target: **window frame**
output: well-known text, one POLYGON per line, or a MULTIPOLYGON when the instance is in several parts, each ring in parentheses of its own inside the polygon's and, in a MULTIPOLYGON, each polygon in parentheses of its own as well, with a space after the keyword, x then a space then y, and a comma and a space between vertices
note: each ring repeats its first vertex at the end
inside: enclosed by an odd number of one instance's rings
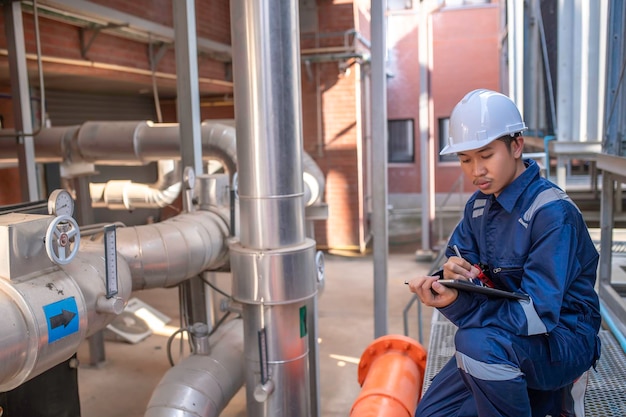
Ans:
POLYGON ((387 132, 388 136, 387 151, 388 152, 387 161, 390 164, 411 164, 415 163, 415 120, 412 118, 401 118, 397 119, 387 119, 387 132), (398 148, 405 147, 405 152, 400 151, 392 152, 392 148, 395 144, 398 148), (392 124, 398 124, 397 129, 392 129, 392 124), (400 133, 409 133, 406 135, 400 136, 400 133), (392 131, 396 133, 392 138, 392 131), (403 122, 403 126, 399 124, 403 122))

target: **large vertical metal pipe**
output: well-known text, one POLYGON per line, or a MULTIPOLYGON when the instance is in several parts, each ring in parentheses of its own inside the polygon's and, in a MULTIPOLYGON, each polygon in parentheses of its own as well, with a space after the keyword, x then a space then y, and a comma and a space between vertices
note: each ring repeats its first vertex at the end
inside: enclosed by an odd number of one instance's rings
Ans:
POLYGON ((507 39, 507 46, 509 58, 508 63, 509 72, 508 79, 508 94, 521 110, 524 108, 524 96, 523 98, 524 84, 523 70, 524 64, 523 58, 524 44, 524 12, 525 2, 521 2, 512 0, 507 0, 507 20, 508 24, 507 39))
POLYGON ((241 303, 244 323, 244 352, 246 363, 246 391, 248 416, 290 417, 311 415, 308 342, 307 315, 317 313, 309 310, 316 295, 315 274, 315 242, 305 237, 302 171, 302 142, 298 10, 298 2, 278 0, 255 1, 231 0, 231 25, 233 49, 233 70, 235 85, 235 108, 237 132, 238 189, 241 221, 240 240, 231 242, 230 250, 234 298, 241 303))

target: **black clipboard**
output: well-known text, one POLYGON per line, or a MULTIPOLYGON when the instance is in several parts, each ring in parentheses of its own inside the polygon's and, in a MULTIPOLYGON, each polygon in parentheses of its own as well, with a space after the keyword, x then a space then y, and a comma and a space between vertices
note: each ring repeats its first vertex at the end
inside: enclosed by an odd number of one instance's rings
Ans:
POLYGON ((464 291, 480 293, 489 296, 494 297, 514 299, 519 300, 530 301, 530 297, 524 294, 511 292, 488 287, 477 285, 469 281, 463 280, 445 279, 441 279, 437 281, 447 287, 464 291))

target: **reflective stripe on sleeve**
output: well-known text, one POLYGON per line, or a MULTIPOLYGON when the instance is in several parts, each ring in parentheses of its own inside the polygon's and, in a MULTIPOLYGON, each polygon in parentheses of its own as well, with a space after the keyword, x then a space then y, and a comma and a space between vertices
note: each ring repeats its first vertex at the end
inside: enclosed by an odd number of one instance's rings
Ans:
POLYGON ((473 377, 483 380, 490 381, 507 381, 523 375, 520 369, 510 365, 502 364, 490 364, 473 359, 462 353, 457 351, 455 354, 458 368, 462 370, 473 377))
POLYGON ((529 336, 532 335, 544 334, 547 333, 547 329, 545 325, 541 320, 536 311, 533 304, 532 299, 528 300, 518 300, 518 301, 522 308, 526 317, 527 323, 527 331, 529 336))
POLYGON ((522 219, 524 223, 528 224, 536 212, 545 205, 558 200, 565 200, 572 204, 580 213, 580 211, 578 208, 565 192, 557 188, 551 188, 546 190, 545 190, 538 194, 533 202, 524 214, 523 213, 522 219))

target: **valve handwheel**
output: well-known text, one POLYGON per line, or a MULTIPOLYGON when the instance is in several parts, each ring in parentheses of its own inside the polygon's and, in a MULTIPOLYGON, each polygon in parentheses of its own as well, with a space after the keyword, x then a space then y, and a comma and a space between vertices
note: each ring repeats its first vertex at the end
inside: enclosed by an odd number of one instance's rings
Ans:
POLYGON ((51 261, 57 264, 66 265, 74 258, 78 251, 80 242, 80 234, 79 227, 75 219, 69 215, 62 215, 55 218, 48 227, 45 238, 45 249, 51 261))

